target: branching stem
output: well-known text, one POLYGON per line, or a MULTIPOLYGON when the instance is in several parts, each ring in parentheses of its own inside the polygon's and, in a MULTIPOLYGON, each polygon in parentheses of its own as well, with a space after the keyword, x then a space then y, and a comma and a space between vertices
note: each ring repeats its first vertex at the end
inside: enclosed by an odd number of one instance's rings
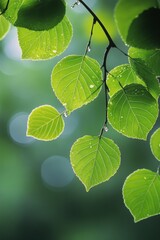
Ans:
POLYGON ((107 38, 109 42, 109 43, 106 49, 104 54, 103 61, 101 68, 103 69, 103 81, 105 92, 105 107, 106 109, 105 114, 105 119, 104 124, 100 132, 99 138, 101 138, 103 134, 104 131, 107 131, 108 127, 107 129, 108 117, 107 118, 108 112, 107 114, 108 107, 108 94, 109 90, 107 85, 106 82, 108 72, 107 67, 107 58, 111 49, 114 48, 115 48, 121 52, 126 56, 129 57, 127 53, 126 53, 117 46, 116 45, 113 40, 108 31, 104 25, 101 21, 88 5, 82 0, 78 0, 77 2, 82 4, 93 17, 93 22, 91 30, 91 32, 89 40, 85 54, 86 55, 88 51, 89 48, 90 50, 91 41, 93 33, 93 29, 96 22, 99 24, 107 38))
POLYGON ((87 52, 89 52, 91 49, 91 42, 93 34, 94 27, 96 23, 96 19, 93 17, 92 27, 91 28, 90 36, 86 49, 85 54, 86 56, 87 52))
POLYGON ((83 0, 79 0, 79 1, 88 11, 93 17, 94 18, 96 22, 98 22, 105 34, 109 42, 112 46, 112 47, 116 47, 116 46, 111 37, 109 33, 102 22, 101 21, 97 16, 89 7, 86 3, 83 2, 83 0))

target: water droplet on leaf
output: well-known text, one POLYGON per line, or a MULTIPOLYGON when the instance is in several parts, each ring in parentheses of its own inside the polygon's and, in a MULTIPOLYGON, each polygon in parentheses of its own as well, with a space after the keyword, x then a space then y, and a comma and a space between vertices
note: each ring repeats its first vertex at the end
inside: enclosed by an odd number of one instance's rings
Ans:
POLYGON ((109 130, 107 126, 104 126, 103 128, 105 132, 109 132, 107 131, 109 130))
POLYGON ((92 87, 93 89, 95 85, 91 84, 89 87, 92 89, 92 87))

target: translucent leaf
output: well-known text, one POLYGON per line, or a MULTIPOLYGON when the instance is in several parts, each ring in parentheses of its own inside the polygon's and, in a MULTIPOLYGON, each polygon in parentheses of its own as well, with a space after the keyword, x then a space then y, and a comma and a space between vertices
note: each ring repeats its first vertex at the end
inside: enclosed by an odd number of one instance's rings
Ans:
POLYGON ((158 114, 158 108, 156 100, 152 96, 146 89, 144 86, 137 84, 132 84, 125 87, 119 91, 110 99, 108 109, 108 119, 113 128, 120 132, 124 135, 128 137, 140 139, 146 139, 149 132, 152 128, 156 121, 158 114))
POLYGON ((160 94, 160 85, 157 79, 155 74, 154 73, 145 62, 141 59, 135 59, 131 58, 130 61, 131 65, 135 72, 145 83, 149 92, 150 92, 155 99, 159 99, 158 98, 160 94))
POLYGON ((87 56, 68 56, 60 61, 55 67, 52 73, 52 87, 57 97, 66 108, 69 113, 76 109, 90 102, 95 99, 98 95, 101 89, 102 83, 102 75, 101 71, 100 66, 97 61, 87 56))
POLYGON ((52 58, 62 53, 68 46, 70 42, 72 35, 72 26, 66 16, 57 26, 50 30, 46 31, 33 31, 23 28, 18 28, 18 35, 20 46, 22 50, 22 58, 25 59, 39 60, 52 58))
POLYGON ((9 30, 10 26, 9 22, 1 15, 0 16, 0 40, 1 40, 5 37, 9 30))
MULTIPOLYGON (((127 43, 127 39, 129 28, 134 19, 141 13, 145 10, 150 8, 152 7, 156 7, 157 5, 157 0, 149 0, 145 1, 135 0, 119 0, 115 10, 115 17, 117 26, 122 38, 123 39, 125 43, 127 43)), ((154 24, 155 26, 155 23, 154 24)))
POLYGON ((160 128, 158 128, 153 134, 151 137, 150 144, 152 152, 157 159, 160 160, 160 128))
MULTIPOLYGON (((10 0, 9 3, 7 11, 4 14, 7 19, 14 25, 18 27, 22 27, 37 31, 46 30, 50 29, 56 26, 63 18, 65 14, 65 4, 63 0, 47 0, 43 1, 35 0, 10 0)), ((1 9, 5 9, 8 0, 1 0, 0 3, 0 7, 1 9)))
POLYGON ((104 137, 100 138, 97 136, 84 136, 76 141, 73 145, 71 149, 70 157, 71 159, 71 163, 74 171, 77 176, 84 185, 86 189, 86 191, 89 191, 92 187, 108 180, 116 173, 119 167, 120 163, 120 152, 118 147, 113 141, 109 139, 104 137))
POLYGON ((129 209, 134 218, 134 221, 137 222, 146 218, 156 215, 160 214, 160 178, 159 174, 146 169, 141 169, 134 172, 130 175, 127 178, 124 184, 123 189, 123 196, 126 207, 129 209))
POLYGON ((109 89, 109 95, 112 96, 117 92, 127 85, 134 83, 136 83, 140 84, 145 85, 145 84, 135 73, 132 68, 129 64, 125 64, 118 66, 111 70, 107 77, 107 85, 109 89))
POLYGON ((142 13, 136 18, 133 21, 129 28, 127 38, 127 43, 131 46, 144 49, 153 49, 160 48, 160 31, 159 24, 155 24, 158 23, 160 20, 160 9, 155 8, 151 8, 147 10, 146 10, 142 13))
MULTIPOLYGON (((10 0, 9 3, 8 7, 4 14, 4 15, 9 22, 13 24, 14 24, 17 18, 17 15, 20 8, 24 0, 10 0)), ((6 8, 8 0, 1 0, 0 3, 0 8, 2 12, 5 8, 6 8)))
POLYGON ((153 50, 149 50, 139 49, 131 47, 129 50, 129 56, 132 58, 138 59, 142 59, 154 73, 156 76, 160 75, 160 66, 159 68, 160 60, 160 51, 159 49, 153 50))
POLYGON ((31 136, 39 140, 49 141, 55 139, 61 134, 64 129, 64 122, 62 116, 56 109, 49 105, 44 105, 34 109, 29 116, 28 121, 27 132, 27 136, 31 136))

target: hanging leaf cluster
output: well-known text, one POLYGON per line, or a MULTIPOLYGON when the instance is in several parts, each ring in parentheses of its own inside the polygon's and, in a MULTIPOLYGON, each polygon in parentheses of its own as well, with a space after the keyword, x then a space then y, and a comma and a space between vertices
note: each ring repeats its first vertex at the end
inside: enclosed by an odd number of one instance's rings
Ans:
MULTIPOLYGON (((110 125, 117 131, 127 137, 145 140, 156 122, 159 114, 159 106, 160 86, 159 82, 160 76, 160 30, 159 25, 154 23, 160 21, 160 3, 156 0, 129 0, 119 0, 115 9, 115 19, 119 33, 124 43, 128 45, 128 53, 124 53, 114 42, 112 38, 102 22, 84 1, 78 0, 72 7, 81 4, 86 8, 93 18, 90 36, 86 49, 85 54, 68 56, 64 58, 54 66, 51 76, 51 85, 54 93, 65 109, 63 112, 58 112, 53 106, 47 105, 43 105, 36 108, 31 112, 28 121, 27 135, 43 141, 49 141, 55 139, 60 136, 64 129, 64 117, 69 115, 74 111, 93 101, 98 97, 103 88, 106 102, 106 117, 98 135, 90 136, 86 135, 78 139, 73 145, 70 152, 70 159, 73 170, 88 191, 93 187, 101 183, 109 180, 117 171, 120 165, 120 150, 113 140, 103 136, 110 125), (88 56, 95 24, 99 25, 106 36, 108 43, 102 57, 101 65, 94 59, 88 56), (116 67, 108 73, 107 66, 108 55, 112 47, 124 54, 128 57, 128 64, 124 64, 116 67)), ((0 0, 0 7, 1 12, 0 19, 0 39, 4 38, 8 31, 11 24, 17 27, 18 37, 23 59, 40 60, 49 59, 61 54, 69 46, 72 36, 72 26, 66 14, 66 4, 64 0, 48 0, 44 1, 32 0, 0 0)), ((160 184, 159 167, 156 173, 146 169, 139 169, 127 177, 123 187, 123 196, 125 205, 130 211, 136 222, 149 217, 160 213, 160 184)), ((160 128, 158 128, 151 138, 150 143, 151 150, 156 159, 160 162, 160 128)))

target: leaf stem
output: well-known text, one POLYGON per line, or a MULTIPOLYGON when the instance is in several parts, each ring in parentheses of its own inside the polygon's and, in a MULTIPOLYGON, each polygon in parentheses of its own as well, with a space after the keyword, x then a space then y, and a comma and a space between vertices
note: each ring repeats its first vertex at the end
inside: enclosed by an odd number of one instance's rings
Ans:
POLYGON ((116 47, 117 49, 117 47, 113 41, 109 33, 102 22, 101 21, 97 16, 89 7, 83 0, 79 0, 79 1, 88 11, 93 17, 94 18, 96 22, 98 22, 101 27, 103 30, 109 42, 112 47, 116 47))
POLYGON ((86 48, 85 55, 91 50, 91 42, 93 34, 94 27, 96 23, 96 20, 93 16, 93 20, 90 34, 89 40, 86 48))

